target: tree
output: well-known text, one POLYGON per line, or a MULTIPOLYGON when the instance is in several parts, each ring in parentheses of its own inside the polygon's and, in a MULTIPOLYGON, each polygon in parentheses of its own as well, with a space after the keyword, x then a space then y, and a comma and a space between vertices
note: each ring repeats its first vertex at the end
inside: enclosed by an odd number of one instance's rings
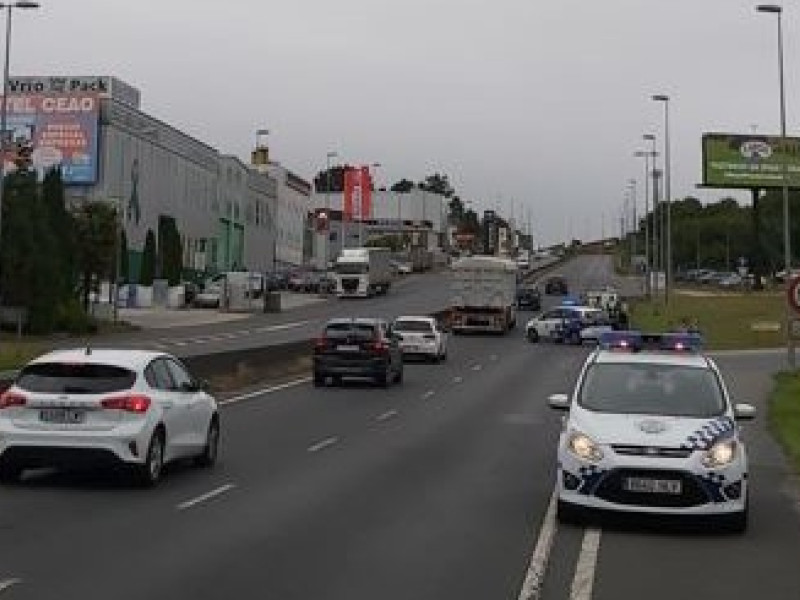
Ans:
POLYGON ((428 175, 423 181, 418 184, 419 188, 427 192, 441 195, 449 199, 455 192, 455 191, 450 182, 448 176, 444 174, 435 173, 432 175, 428 175))
POLYGON ((120 284, 126 284, 130 282, 130 274, 129 253, 127 237, 124 228, 120 232, 120 238, 119 242, 120 246, 119 269, 118 279, 120 284))
POLYGON ((72 216, 67 209, 63 182, 60 169, 54 168, 47 171, 42 181, 42 197, 44 208, 47 214, 47 220, 50 231, 54 238, 56 248, 52 260, 54 267, 54 278, 51 283, 53 290, 51 298, 55 304, 66 303, 74 297, 76 278, 74 226, 72 216))
POLYGON ((404 178, 392 185, 390 188, 391 191, 397 193, 407 193, 415 188, 414 182, 408 179, 404 178))
POLYGON ((350 165, 336 165, 327 170, 320 171, 314 178, 314 188, 316 193, 324 193, 328 192, 335 193, 343 193, 344 187, 344 175, 345 171, 352 168, 350 165))
POLYGON ((160 267, 160 277, 168 280, 170 285, 176 285, 180 282, 183 268, 183 256, 181 239, 174 218, 161 215, 159 219, 158 259, 160 267))
POLYGON ((88 312, 90 293, 96 290, 100 281, 104 279, 111 280, 115 268, 117 244, 117 212, 114 206, 106 202, 85 202, 75 209, 73 215, 75 225, 77 266, 80 277, 80 289, 84 309, 88 312))
POLYGON ((463 220, 464 216, 464 204, 458 196, 454 196, 449 203, 449 210, 450 218, 451 222, 459 226, 463 220))
POLYGON ((142 285, 148 286, 152 285, 155 274, 156 248, 156 238, 151 228, 147 230, 142 256, 141 271, 139 280, 142 285))

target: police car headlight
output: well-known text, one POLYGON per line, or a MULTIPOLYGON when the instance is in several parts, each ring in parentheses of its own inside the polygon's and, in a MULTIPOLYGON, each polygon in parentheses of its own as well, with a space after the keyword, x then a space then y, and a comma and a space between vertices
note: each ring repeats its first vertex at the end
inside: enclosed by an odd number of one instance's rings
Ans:
POLYGON ((731 463, 736 458, 737 442, 733 439, 728 439, 716 443, 707 451, 703 459, 703 465, 709 468, 717 468, 725 466, 731 463))
POLYGON ((603 454, 597 443, 585 434, 579 432, 575 432, 570 435, 567 444, 568 449, 576 456, 581 459, 593 462, 598 462, 603 458, 603 454))

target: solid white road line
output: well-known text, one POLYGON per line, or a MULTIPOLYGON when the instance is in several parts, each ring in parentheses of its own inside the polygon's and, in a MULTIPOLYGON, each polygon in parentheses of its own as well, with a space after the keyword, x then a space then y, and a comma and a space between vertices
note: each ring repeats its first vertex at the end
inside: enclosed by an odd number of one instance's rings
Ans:
POLYGON ((389 410, 376 417, 375 420, 379 422, 385 421, 394 417, 398 415, 399 414, 397 410, 389 410))
POLYGON ((302 321, 292 322, 270 326, 261 327, 255 330, 256 332, 260 333, 264 333, 274 331, 284 330, 303 326, 309 323, 308 319, 302 321))
POLYGON ((11 578, 4 580, 0 581, 0 592, 2 592, 13 586, 18 584, 22 582, 22 580, 18 578, 11 578))
POLYGON ((539 600, 541 596, 547 564, 557 529, 556 516, 556 491, 554 490, 551 496, 549 504, 539 531, 539 535, 533 553, 522 587, 518 596, 518 600, 539 600))
POLYGON ((184 341, 176 341, 175 340, 174 345, 179 346, 185 346, 190 342, 184 341))
POLYGON ((176 505, 178 510, 184 510, 192 507, 216 497, 234 488, 235 484, 228 483, 206 493, 176 505))
POLYGON ((482 369, 482 365, 478 364, 476 364, 470 369, 473 371, 479 371, 482 369))
POLYGON ((585 530, 582 544, 571 588, 570 600, 591 600, 601 534, 601 529, 590 527, 585 530))
POLYGON ((435 395, 435 392, 432 390, 428 390, 422 395, 422 399, 425 400, 429 399, 430 398, 435 395))
POLYGON ((338 437, 330 437, 308 447, 306 452, 314 453, 336 444, 338 441, 338 437))
POLYGON ((257 390, 237 396, 232 397, 219 401, 218 404, 223 405, 233 404, 260 396, 269 394, 289 388, 310 382, 312 377, 305 377, 300 379, 295 380, 282 384, 263 389, 257 390))

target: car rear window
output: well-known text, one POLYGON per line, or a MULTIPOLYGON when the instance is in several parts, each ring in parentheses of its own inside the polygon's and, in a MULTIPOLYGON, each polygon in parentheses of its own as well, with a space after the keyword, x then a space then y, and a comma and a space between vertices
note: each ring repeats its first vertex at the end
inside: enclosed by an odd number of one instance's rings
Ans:
POLYGON ((125 390, 132 387, 136 379, 136 372, 118 366, 98 364, 39 363, 23 367, 15 385, 27 391, 40 393, 98 394, 125 390))
POLYGON ((429 333, 432 331, 431 322, 420 320, 396 320, 393 327, 394 331, 409 332, 416 332, 429 333))
POLYGON ((325 336, 329 338, 340 338, 373 339, 376 337, 375 330, 375 325, 364 323, 334 323, 326 326, 325 332, 325 336))

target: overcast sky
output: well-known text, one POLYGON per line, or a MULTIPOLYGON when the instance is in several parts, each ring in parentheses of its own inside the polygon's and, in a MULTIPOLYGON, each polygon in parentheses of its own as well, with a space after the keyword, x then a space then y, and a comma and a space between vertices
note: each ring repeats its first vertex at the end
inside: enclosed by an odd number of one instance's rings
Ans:
MULTIPOLYGON (((663 142, 663 106, 649 100, 653 92, 671 95, 672 196, 698 195, 705 201, 717 200, 723 193, 695 189, 701 178, 700 137, 703 131, 778 133, 779 117, 776 15, 755 13, 755 2, 736 0, 134 0, 42 0, 39 11, 15 11, 12 36, 11 73, 18 75, 115 75, 141 90, 143 109, 225 152, 248 158, 258 128, 270 128, 271 156, 307 179, 324 166, 327 151, 335 151, 347 163, 380 162, 379 186, 407 177, 417 180, 434 170, 448 174, 460 195, 478 209, 516 205, 515 213, 531 208, 534 235, 543 244, 573 236, 585 239, 618 231, 626 184, 637 177, 641 212, 644 165, 632 152, 646 147, 640 135, 652 131, 663 142)), ((797 136, 800 8, 788 2, 784 17, 789 133, 797 136)))

